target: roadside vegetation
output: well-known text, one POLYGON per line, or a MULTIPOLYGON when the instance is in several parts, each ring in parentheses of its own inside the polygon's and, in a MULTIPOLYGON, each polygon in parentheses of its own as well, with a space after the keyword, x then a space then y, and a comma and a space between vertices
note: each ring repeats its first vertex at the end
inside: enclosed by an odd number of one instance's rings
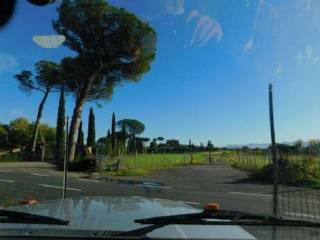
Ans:
MULTIPOLYGON (((277 156, 279 167, 279 183, 289 185, 306 185, 318 188, 320 187, 320 158, 319 154, 320 146, 320 141, 316 140, 311 140, 304 145, 299 140, 293 145, 277 144, 277 156)), ((228 150, 220 151, 218 158, 229 162, 234 167, 249 172, 249 176, 251 180, 270 183, 273 181, 273 171, 270 153, 269 149, 262 150, 260 149, 254 149, 243 148, 236 150, 228 150)))

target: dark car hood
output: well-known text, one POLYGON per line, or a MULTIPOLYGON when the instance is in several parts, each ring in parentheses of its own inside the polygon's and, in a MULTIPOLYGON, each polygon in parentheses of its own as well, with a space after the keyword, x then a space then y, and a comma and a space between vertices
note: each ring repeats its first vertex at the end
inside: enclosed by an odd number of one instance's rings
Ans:
MULTIPOLYGON (((34 205, 26 205, 9 208, 12 210, 20 211, 63 219, 71 221, 68 226, 23 225, 13 224, 4 224, 0 225, 0 232, 7 228, 16 229, 26 229, 30 230, 35 229, 47 228, 59 230, 73 229, 82 230, 93 230, 128 231, 143 227, 144 226, 133 222, 135 219, 153 217, 157 216, 178 214, 199 212, 200 210, 189 205, 174 201, 154 199, 148 199, 140 197, 96 197, 94 198, 82 198, 52 201, 34 205)), ((189 226, 176 225, 174 226, 169 226, 156 230, 148 235, 149 237, 166 238, 170 237, 177 238, 199 238, 203 239, 207 238, 214 239, 255 239, 252 235, 239 226, 189 226)))

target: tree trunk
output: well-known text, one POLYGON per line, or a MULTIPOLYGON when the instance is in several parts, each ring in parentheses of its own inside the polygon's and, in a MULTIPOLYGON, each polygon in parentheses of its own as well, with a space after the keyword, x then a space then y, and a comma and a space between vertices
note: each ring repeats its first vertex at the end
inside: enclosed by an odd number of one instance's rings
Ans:
POLYGON ((73 114, 70 127, 68 142, 68 161, 73 161, 75 157, 77 139, 78 137, 79 127, 81 120, 81 116, 84 104, 87 99, 92 83, 95 77, 94 73, 88 80, 80 93, 77 98, 75 107, 73 111, 73 114))
POLYGON ((78 139, 79 127, 81 120, 81 116, 83 108, 85 102, 85 98, 83 97, 79 99, 77 99, 76 104, 74 109, 69 132, 69 136, 68 143, 69 141, 68 147, 69 145, 68 155, 68 159, 69 161, 73 161, 75 157, 76 148, 76 144, 78 139))
POLYGON ((39 129, 40 124, 40 120, 42 116, 42 112, 44 107, 44 105, 46 101, 50 91, 50 89, 48 89, 45 93, 39 105, 37 116, 34 127, 33 132, 32 138, 31 155, 33 162, 35 159, 35 153, 37 140, 39 129))

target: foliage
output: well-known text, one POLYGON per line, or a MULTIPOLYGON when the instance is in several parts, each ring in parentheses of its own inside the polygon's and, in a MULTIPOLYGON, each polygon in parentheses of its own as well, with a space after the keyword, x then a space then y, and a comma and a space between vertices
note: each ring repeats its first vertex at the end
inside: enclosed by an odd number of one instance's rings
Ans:
POLYGON ((5 126, 0 124, 0 148, 7 148, 9 143, 9 135, 8 126, 5 126))
POLYGON ((75 172, 82 171, 87 171, 93 169, 94 169, 94 161, 93 159, 80 156, 76 156, 78 157, 74 160, 75 161, 69 162, 69 166, 68 166, 70 171, 77 171, 75 172))
POLYGON ((54 90, 57 87, 61 86, 62 82, 60 67, 59 65, 53 62, 41 60, 35 64, 35 69, 36 73, 34 77, 32 73, 33 72, 24 70, 20 73, 14 76, 19 83, 19 88, 28 93, 30 93, 33 91, 40 91, 43 95, 43 96, 39 105, 37 115, 33 129, 32 133, 31 148, 32 155, 31 157, 33 161, 35 156, 35 151, 37 140, 39 127, 43 109, 48 96, 50 92, 54 90))
POLYGON ((87 145, 87 146, 91 146, 94 151, 96 144, 96 137, 95 120, 95 116, 92 108, 90 108, 89 118, 88 125, 87 145))
POLYGON ((18 118, 10 122, 9 127, 9 139, 10 147, 21 147, 26 146, 29 142, 32 134, 31 132, 30 125, 29 121, 25 118, 18 118))
POLYGON ((127 133, 129 133, 131 135, 137 135, 142 134, 145 129, 145 127, 143 123, 137 120, 133 119, 124 119, 117 122, 117 126, 120 128, 125 127, 127 133))
POLYGON ((163 137, 157 137, 157 140, 161 142, 165 140, 164 139, 163 137))
POLYGON ((308 152, 315 153, 319 153, 320 151, 320 140, 316 139, 312 139, 310 140, 309 140, 307 148, 308 152))
POLYGON ((24 70, 20 73, 15 75, 15 77, 19 84, 19 88, 25 92, 30 93, 35 90, 35 91, 39 91, 44 94, 48 91, 50 91, 57 87, 61 86, 62 83, 60 73, 60 69, 59 65, 53 62, 43 60, 35 63, 35 69, 36 73, 34 77, 31 71, 24 70))
POLYGON ((58 10, 59 15, 57 20, 53 21, 53 26, 57 33, 66 36, 64 44, 78 55, 66 58, 61 63, 66 87, 69 91, 73 92, 76 98, 76 102, 70 128, 70 141, 69 159, 73 160, 74 156, 77 132, 83 106, 87 100, 109 100, 112 95, 114 86, 129 81, 136 82, 141 78, 143 74, 149 71, 151 63, 155 57, 156 45, 156 34, 152 28, 145 22, 141 21, 134 15, 121 8, 117 8, 110 5, 104 0, 64 0, 58 10))

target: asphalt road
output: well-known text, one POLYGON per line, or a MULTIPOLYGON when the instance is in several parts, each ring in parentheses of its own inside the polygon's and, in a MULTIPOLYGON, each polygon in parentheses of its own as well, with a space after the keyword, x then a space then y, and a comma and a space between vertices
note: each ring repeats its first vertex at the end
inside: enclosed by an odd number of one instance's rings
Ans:
MULTIPOLYGON (((74 198, 81 196, 139 196, 155 198, 168 199, 185 202, 200 207, 206 203, 211 202, 218 202, 223 209, 236 210, 256 213, 267 214, 271 212, 271 186, 246 183, 241 181, 246 177, 245 173, 231 168, 223 164, 217 164, 210 166, 191 166, 159 171, 154 173, 146 178, 139 178, 140 182, 123 181, 119 182, 114 182, 109 179, 87 179, 72 173, 68 178, 68 182, 67 197, 74 198), (158 186, 153 183, 158 182, 164 184, 158 186)), ((0 170, 0 205, 5 206, 16 204, 22 200, 27 199, 36 199, 40 201, 53 200, 61 198, 62 194, 62 186, 63 182, 62 173, 51 169, 16 168, 14 169, 6 168, 0 170)))

